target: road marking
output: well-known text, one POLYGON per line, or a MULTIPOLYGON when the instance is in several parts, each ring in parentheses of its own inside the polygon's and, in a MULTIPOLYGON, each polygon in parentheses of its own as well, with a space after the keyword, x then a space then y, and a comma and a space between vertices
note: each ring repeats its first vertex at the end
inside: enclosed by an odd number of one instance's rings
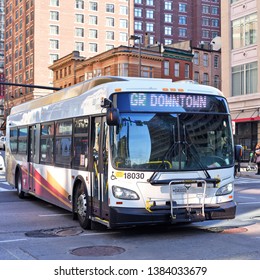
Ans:
POLYGON ((4 243, 13 242, 26 241, 29 239, 15 239, 13 240, 4 240, 0 241, 0 243, 4 243))
POLYGON ((240 198, 252 200, 255 200, 256 198, 244 196, 236 195, 240 198))
POLYGON ((238 204, 243 205, 256 204, 260 204, 260 202, 258 201, 254 202, 238 202, 238 204))
POLYGON ((62 216, 73 215, 70 213, 68 214, 42 214, 37 216, 42 217, 47 217, 58 216, 62 216))

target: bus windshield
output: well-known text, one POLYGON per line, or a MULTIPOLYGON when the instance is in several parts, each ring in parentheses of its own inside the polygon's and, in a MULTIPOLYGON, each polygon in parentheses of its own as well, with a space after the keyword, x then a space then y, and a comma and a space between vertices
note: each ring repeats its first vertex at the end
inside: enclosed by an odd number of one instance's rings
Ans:
POLYGON ((186 171, 193 170, 213 169, 227 167, 233 165, 233 153, 232 132, 230 126, 229 114, 211 114, 171 113, 121 113, 121 124, 117 127, 113 127, 111 133, 112 155, 112 163, 115 168, 121 169, 144 170, 153 170, 160 168, 171 171, 178 170, 186 171))

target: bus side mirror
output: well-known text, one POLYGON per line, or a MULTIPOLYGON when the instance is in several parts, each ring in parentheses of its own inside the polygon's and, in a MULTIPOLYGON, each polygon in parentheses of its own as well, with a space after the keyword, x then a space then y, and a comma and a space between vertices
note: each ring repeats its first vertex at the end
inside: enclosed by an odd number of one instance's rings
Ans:
POLYGON ((119 110, 117 108, 111 107, 107 109, 106 119, 108 126, 118 126, 120 123, 119 110))
POLYGON ((234 152, 235 156, 235 161, 240 162, 241 162, 243 155, 243 147, 240 145, 235 145, 235 154, 234 152))

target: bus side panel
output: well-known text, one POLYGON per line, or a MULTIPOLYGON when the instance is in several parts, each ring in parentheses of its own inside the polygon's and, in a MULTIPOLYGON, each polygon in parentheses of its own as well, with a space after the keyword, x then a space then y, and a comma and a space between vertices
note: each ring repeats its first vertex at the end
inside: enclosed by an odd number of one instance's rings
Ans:
POLYGON ((72 205, 70 200, 71 196, 71 182, 63 179, 67 177, 68 170, 59 168, 44 166, 37 166, 33 169, 33 173, 34 187, 33 194, 41 199, 58 206, 67 210, 72 211, 72 205))

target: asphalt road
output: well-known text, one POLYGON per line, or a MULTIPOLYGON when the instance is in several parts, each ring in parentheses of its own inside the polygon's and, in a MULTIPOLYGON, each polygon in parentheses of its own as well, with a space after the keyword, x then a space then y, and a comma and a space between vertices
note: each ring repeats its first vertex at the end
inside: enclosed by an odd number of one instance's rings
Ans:
POLYGON ((4 174, 0 174, 0 260, 120 260, 155 260, 256 260, 260 260, 260 179, 244 178, 236 179, 236 200, 238 204, 237 215, 234 220, 220 221, 212 221, 176 226, 161 226, 145 227, 115 230, 110 230, 98 225, 94 230, 83 230, 79 227, 78 222, 73 220, 69 212, 29 196, 23 200, 18 198, 15 191, 10 189, 9 185, 5 182, 4 174))

